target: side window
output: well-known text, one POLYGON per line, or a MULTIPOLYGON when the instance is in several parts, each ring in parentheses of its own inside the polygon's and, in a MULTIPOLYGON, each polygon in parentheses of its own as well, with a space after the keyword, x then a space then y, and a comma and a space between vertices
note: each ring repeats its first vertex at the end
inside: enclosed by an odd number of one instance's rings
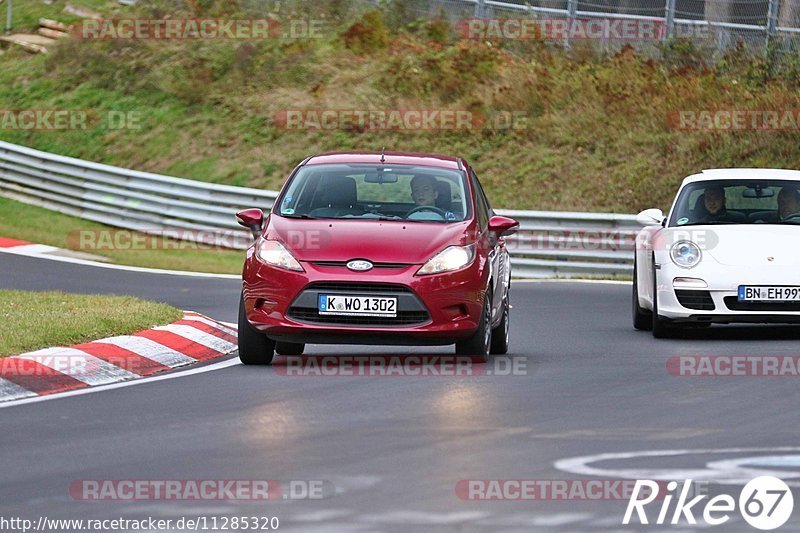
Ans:
POLYGON ((478 180, 477 176, 471 168, 472 187, 475 195, 476 213, 479 225, 482 231, 487 228, 490 210, 487 200, 478 180))

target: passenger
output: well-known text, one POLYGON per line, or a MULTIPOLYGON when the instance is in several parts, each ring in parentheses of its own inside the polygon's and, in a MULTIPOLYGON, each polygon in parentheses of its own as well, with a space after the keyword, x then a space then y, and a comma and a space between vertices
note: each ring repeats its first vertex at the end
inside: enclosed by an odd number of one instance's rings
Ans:
POLYGON ((794 216, 800 218, 800 191, 794 187, 783 187, 778 196, 778 220, 783 221, 794 216))

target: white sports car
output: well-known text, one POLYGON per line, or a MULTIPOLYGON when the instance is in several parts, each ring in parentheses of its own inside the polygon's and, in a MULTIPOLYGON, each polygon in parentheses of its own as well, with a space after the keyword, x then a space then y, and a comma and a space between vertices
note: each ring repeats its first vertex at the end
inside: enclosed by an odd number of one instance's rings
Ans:
POLYGON ((655 338, 667 337, 681 327, 738 322, 765 323, 800 323, 800 171, 763 169, 720 169, 703 171, 684 179, 667 218, 659 209, 647 209, 636 218, 645 227, 637 234, 632 301, 633 326, 637 329, 651 329, 655 338))

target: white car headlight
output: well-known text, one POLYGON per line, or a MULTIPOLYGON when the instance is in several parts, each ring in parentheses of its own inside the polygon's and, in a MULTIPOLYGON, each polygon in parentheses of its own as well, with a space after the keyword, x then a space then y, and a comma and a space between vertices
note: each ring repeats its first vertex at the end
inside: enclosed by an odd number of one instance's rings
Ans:
POLYGON ((678 241, 670 248, 670 256, 673 262, 678 266, 684 268, 692 268, 700 262, 702 255, 700 248, 694 243, 690 241, 678 241))
POLYGON ((464 246, 450 246, 438 253, 430 259, 417 271, 416 275, 427 275, 458 270, 467 266, 472 262, 475 256, 475 244, 464 246))
POLYGON ((294 271, 305 271, 300 264, 280 242, 272 240, 262 240, 256 245, 256 256, 263 262, 276 267, 294 271))

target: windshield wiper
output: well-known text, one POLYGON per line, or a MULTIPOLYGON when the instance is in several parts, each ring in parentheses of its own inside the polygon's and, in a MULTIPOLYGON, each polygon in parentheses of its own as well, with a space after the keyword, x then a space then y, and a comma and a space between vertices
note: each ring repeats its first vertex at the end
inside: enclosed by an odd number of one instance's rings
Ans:
POLYGON ((307 214, 280 214, 279 212, 279 216, 287 218, 302 219, 317 219, 322 218, 324 217, 319 217, 311 216, 307 214))
POLYGON ((726 225, 735 224, 746 225, 750 223, 746 222, 740 222, 726 221, 721 220, 717 221, 712 221, 696 222, 683 224, 676 227, 682 227, 704 225, 726 225))

